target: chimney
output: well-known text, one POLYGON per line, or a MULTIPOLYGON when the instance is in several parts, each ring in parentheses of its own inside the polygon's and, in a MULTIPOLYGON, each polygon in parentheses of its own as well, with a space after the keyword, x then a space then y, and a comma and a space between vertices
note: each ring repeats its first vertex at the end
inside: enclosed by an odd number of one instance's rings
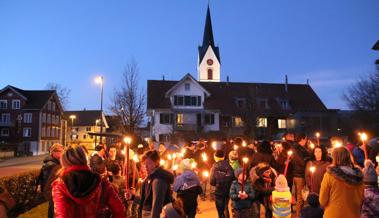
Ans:
POLYGON ((285 92, 288 92, 288 77, 289 76, 285 75, 285 92))
POLYGON ((309 79, 307 79, 306 82, 307 85, 309 85, 309 79))
POLYGON ((229 76, 227 76, 226 79, 227 82, 229 82, 229 76))
POLYGON ((165 77, 166 76, 162 75, 162 80, 165 81, 165 77))

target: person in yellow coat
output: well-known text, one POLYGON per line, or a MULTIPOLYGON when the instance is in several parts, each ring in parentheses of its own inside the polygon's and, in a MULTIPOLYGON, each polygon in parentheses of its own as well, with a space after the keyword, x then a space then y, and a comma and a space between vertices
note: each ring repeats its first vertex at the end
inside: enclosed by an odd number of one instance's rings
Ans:
POLYGON ((324 218, 359 218, 364 195, 363 175, 360 169, 353 164, 350 153, 345 147, 340 147, 333 150, 332 155, 333 160, 332 165, 328 167, 321 184, 320 195, 320 205, 325 209, 324 218))

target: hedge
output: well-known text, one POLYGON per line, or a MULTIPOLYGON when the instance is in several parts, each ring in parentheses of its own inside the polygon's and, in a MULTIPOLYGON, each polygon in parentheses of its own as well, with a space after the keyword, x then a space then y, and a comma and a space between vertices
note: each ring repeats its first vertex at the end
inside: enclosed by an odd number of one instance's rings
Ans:
POLYGON ((45 201, 39 189, 36 193, 35 186, 36 188, 36 178, 38 177, 40 170, 33 170, 30 171, 10 176, 2 177, 0 179, 0 186, 6 189, 10 194, 16 202, 16 204, 13 208, 8 211, 8 217, 17 217, 18 215, 27 211, 41 203, 45 201))

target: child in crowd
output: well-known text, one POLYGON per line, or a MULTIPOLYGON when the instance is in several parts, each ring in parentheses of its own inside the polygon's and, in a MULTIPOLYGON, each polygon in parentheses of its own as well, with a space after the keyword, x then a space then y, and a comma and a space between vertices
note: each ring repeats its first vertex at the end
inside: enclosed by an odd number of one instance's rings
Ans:
POLYGON ((302 208, 300 216, 302 218, 322 218, 324 213, 323 209, 320 206, 318 193, 310 193, 307 198, 307 204, 309 205, 303 208, 302 208))
POLYGON ((238 151, 233 151, 235 150, 229 152, 229 163, 233 169, 234 170, 238 169, 240 167, 239 160, 239 156, 237 152, 238 151))
POLYGON ((270 197, 272 193, 275 189, 275 180, 277 176, 276 171, 272 168, 271 168, 269 164, 262 162, 264 163, 260 163, 255 167, 251 169, 250 176, 254 182, 253 183, 253 187, 256 192, 257 197, 259 201, 260 202, 256 202, 256 205, 253 205, 256 211, 256 213, 260 214, 259 209, 259 203, 263 205, 265 209, 265 217, 267 218, 271 218, 272 216, 272 209, 270 199, 270 197))
POLYGON ((281 174, 276 178, 275 185, 275 191, 272 192, 272 199, 273 217, 276 218, 291 218, 291 203, 293 202, 292 195, 288 186, 288 184, 285 176, 281 174))
POLYGON ((235 170, 235 176, 238 180, 234 180, 231 186, 230 191, 230 197, 232 201, 232 208, 233 218, 248 218, 252 217, 252 207, 251 209, 252 202, 254 198, 254 191, 250 182, 247 178, 246 172, 245 171, 245 175, 243 179, 243 172, 242 168, 239 168, 235 170), (244 189, 242 192, 242 186, 243 180, 245 180, 244 185, 244 189))
POLYGON ((162 211, 160 215, 161 218, 186 218, 186 216, 183 209, 183 202, 179 199, 177 199, 171 203, 165 205, 162 209, 162 211))
POLYGON ((173 186, 173 190, 177 193, 177 197, 181 199, 183 203, 183 208, 187 218, 194 218, 196 214, 197 206, 198 206, 197 201, 198 195, 202 194, 202 190, 199 177, 197 175, 192 169, 192 165, 195 161, 192 159, 184 159, 181 163, 180 167, 182 174, 176 177, 173 186))
POLYGON ((374 165, 370 160, 366 160, 364 164, 365 166, 363 170, 363 177, 364 175, 363 181, 365 186, 364 193, 364 199, 361 212, 361 218, 364 218, 379 217, 379 195, 378 180, 378 176, 375 170, 374 165))

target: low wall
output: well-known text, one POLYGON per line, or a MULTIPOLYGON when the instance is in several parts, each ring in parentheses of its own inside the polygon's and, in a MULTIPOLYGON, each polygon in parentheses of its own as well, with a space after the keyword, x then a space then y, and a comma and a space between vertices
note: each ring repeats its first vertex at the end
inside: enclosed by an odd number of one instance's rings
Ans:
POLYGON ((15 152, 13 151, 0 151, 0 159, 4 159, 13 157, 15 156, 15 152))

